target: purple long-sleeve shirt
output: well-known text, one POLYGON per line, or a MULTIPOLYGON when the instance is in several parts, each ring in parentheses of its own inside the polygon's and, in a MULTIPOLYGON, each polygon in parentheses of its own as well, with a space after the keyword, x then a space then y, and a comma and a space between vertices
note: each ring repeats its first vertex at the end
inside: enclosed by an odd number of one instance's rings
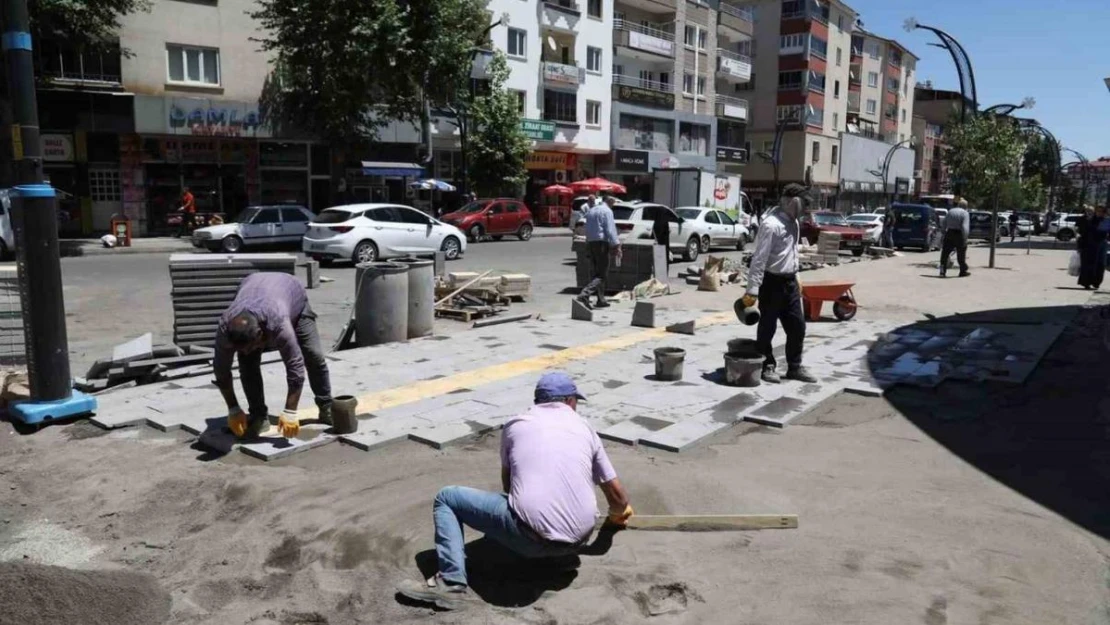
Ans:
POLYGON ((287 382, 290 391, 299 390, 303 387, 305 376, 304 360, 295 332, 295 324, 308 303, 306 291, 293 275, 281 273, 256 273, 246 277, 241 283, 235 299, 222 316, 218 325, 213 365, 216 381, 221 384, 230 383, 232 379, 231 368, 235 350, 227 338, 227 327, 231 320, 240 313, 249 312, 256 316, 268 339, 265 351, 278 350, 286 367, 287 382))

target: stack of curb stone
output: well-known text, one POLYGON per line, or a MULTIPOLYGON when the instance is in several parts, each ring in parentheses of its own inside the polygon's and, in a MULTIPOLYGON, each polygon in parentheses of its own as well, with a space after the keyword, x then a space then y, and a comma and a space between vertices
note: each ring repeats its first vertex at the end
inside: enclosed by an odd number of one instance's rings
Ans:
POLYGON ((19 287, 17 270, 15 266, 0 267, 0 366, 21 366, 26 364, 26 352, 25 337, 22 319, 22 302, 19 287))

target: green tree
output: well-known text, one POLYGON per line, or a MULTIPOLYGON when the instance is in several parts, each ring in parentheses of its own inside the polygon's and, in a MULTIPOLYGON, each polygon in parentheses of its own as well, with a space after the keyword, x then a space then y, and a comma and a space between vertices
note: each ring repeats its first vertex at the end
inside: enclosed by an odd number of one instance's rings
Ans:
POLYGON ((504 87, 510 72, 504 53, 497 52, 488 64, 489 88, 475 97, 469 107, 469 178, 477 193, 485 196, 516 195, 526 178, 525 160, 531 148, 531 140, 523 133, 517 96, 504 87))
POLYGON ((117 45, 121 17, 134 12, 150 10, 151 0, 28 0, 28 7, 35 38, 66 42, 75 49, 104 49, 117 45))
POLYGON ((1025 137, 1009 118, 977 115, 969 118, 966 122, 953 124, 946 132, 946 160, 950 168, 951 176, 962 184, 962 194, 975 206, 984 206, 996 199, 1004 184, 1015 178, 1025 147, 1025 137))
POLYGON ((274 54, 275 69, 263 90, 261 108, 271 125, 310 133, 346 147, 376 140, 377 130, 393 119, 421 123, 427 119, 425 100, 432 106, 450 101, 470 77, 471 49, 489 21, 484 0, 436 0, 432 2, 410 2, 399 0, 259 0, 259 9, 250 14, 263 26, 262 49, 274 54))

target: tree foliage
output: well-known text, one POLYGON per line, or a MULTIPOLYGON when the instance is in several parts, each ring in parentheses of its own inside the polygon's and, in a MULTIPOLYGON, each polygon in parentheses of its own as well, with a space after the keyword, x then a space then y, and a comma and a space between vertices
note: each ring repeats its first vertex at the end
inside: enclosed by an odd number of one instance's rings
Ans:
POLYGON ((477 193, 484 196, 514 195, 526 178, 525 160, 531 148, 531 142, 522 130, 517 95, 504 87, 510 72, 504 53, 497 52, 488 65, 490 81, 488 90, 474 98, 469 107, 470 126, 469 149, 469 177, 477 193))
POLYGON ((77 49, 88 48, 95 49, 114 45, 117 41, 121 17, 130 13, 149 10, 151 4, 150 0, 28 0, 28 7, 33 32, 36 37, 66 42, 77 49))
POLYGON ((299 129, 344 145, 375 139, 377 129, 392 119, 415 121, 423 118, 425 94, 433 105, 447 102, 470 77, 472 48, 489 22, 484 0, 436 0, 432 2, 409 2, 402 0, 260 0, 259 9, 251 14, 263 26, 262 48, 274 55, 275 69, 264 89, 261 107, 272 125, 299 129))
POLYGON ((945 153, 952 177, 962 183, 963 195, 975 206, 983 206, 989 203, 1007 182, 1015 178, 1025 150, 1025 137, 1009 118, 977 115, 968 118, 965 122, 953 124, 946 132, 945 139, 948 147, 945 153))

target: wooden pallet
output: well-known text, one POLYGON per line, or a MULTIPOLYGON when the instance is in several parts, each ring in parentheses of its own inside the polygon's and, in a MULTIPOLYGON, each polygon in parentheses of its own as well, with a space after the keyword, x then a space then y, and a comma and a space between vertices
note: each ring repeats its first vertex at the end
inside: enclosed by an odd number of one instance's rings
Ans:
POLYGON ((501 311, 499 309, 487 308, 459 308, 443 306, 435 309, 436 316, 454 318, 465 322, 469 322, 475 319, 492 315, 501 311))

